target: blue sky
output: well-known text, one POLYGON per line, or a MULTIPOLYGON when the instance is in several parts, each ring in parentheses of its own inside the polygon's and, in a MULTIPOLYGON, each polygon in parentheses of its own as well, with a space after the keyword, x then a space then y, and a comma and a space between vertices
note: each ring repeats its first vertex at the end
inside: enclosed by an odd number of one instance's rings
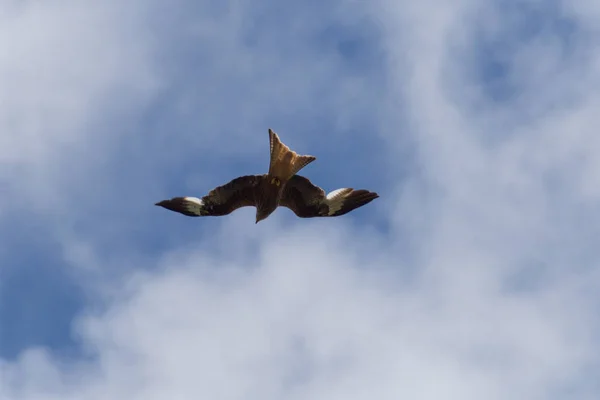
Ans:
POLYGON ((0 400, 125 398, 314 399, 597 399, 600 394, 599 278, 600 196, 600 141, 597 136, 600 74, 600 6, 590 1, 390 1, 310 1, 290 5, 272 1, 106 1, 89 6, 73 0, 43 2, 0 1, 0 193, 0 400), (292 149, 318 158, 301 172, 327 191, 349 186, 377 191, 381 198, 341 218, 302 220, 283 208, 255 226, 253 209, 241 209, 225 218, 187 218, 153 206, 156 201, 179 195, 199 196, 239 175, 266 172, 269 127, 292 149))

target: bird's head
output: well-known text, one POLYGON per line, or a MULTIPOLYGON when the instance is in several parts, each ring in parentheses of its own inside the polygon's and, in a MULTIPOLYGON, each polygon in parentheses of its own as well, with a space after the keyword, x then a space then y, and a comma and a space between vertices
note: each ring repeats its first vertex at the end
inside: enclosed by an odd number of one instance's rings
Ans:
POLYGON ((256 222, 257 224, 264 219, 266 219, 269 215, 273 214, 273 210, 274 212, 277 207, 277 204, 269 203, 263 203, 260 207, 256 207, 256 222))
POLYGON ((278 177, 270 177, 264 181, 260 195, 257 200, 256 209, 256 223, 257 223, 265 219, 274 212, 278 205, 279 200, 282 194, 284 184, 278 177))
POLYGON ((273 210, 264 209, 260 208, 257 208, 256 215, 256 224, 261 221, 267 218, 273 211, 273 210))

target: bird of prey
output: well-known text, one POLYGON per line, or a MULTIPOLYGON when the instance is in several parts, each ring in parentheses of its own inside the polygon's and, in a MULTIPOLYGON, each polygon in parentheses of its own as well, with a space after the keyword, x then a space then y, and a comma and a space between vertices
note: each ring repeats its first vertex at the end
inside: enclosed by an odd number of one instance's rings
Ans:
POLYGON ((256 223, 267 218, 279 206, 288 207, 300 218, 340 216, 366 204, 379 197, 377 193, 366 190, 355 190, 351 188, 341 188, 326 194, 323 189, 311 183, 309 179, 296 174, 303 168, 317 158, 309 155, 300 155, 281 142, 277 134, 269 128, 270 148, 270 163, 268 173, 260 175, 247 175, 236 178, 224 185, 215 188, 202 198, 192 197, 176 197, 154 204, 190 217, 211 216, 222 216, 227 215, 239 208, 249 206, 256 206, 256 223))

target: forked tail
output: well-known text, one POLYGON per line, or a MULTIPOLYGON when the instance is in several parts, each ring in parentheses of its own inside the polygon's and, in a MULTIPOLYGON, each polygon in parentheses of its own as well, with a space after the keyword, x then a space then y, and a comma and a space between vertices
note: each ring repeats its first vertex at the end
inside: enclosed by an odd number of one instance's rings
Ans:
POLYGON ((316 159, 316 157, 307 155, 300 155, 293 151, 287 146, 281 142, 277 134, 269 128, 270 146, 270 156, 269 175, 277 177, 282 181, 286 181, 296 174, 308 164, 316 159))

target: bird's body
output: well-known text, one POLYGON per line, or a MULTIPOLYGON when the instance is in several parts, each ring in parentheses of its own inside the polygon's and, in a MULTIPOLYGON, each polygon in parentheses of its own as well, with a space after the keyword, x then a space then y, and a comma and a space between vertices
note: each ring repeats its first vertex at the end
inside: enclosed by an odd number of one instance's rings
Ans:
POLYGON ((378 197, 376 193, 365 190, 356 190, 349 188, 338 189, 326 195, 322 189, 312 184, 307 178, 297 175, 300 170, 317 158, 311 156, 298 154, 282 143, 276 133, 269 129, 270 143, 270 161, 268 174, 242 176, 212 190, 203 198, 189 197, 177 197, 156 203, 159 206, 189 216, 221 216, 226 215, 241 207, 256 206, 256 223, 266 218, 280 205, 289 208, 299 217, 306 218, 342 215, 366 204, 378 197))

